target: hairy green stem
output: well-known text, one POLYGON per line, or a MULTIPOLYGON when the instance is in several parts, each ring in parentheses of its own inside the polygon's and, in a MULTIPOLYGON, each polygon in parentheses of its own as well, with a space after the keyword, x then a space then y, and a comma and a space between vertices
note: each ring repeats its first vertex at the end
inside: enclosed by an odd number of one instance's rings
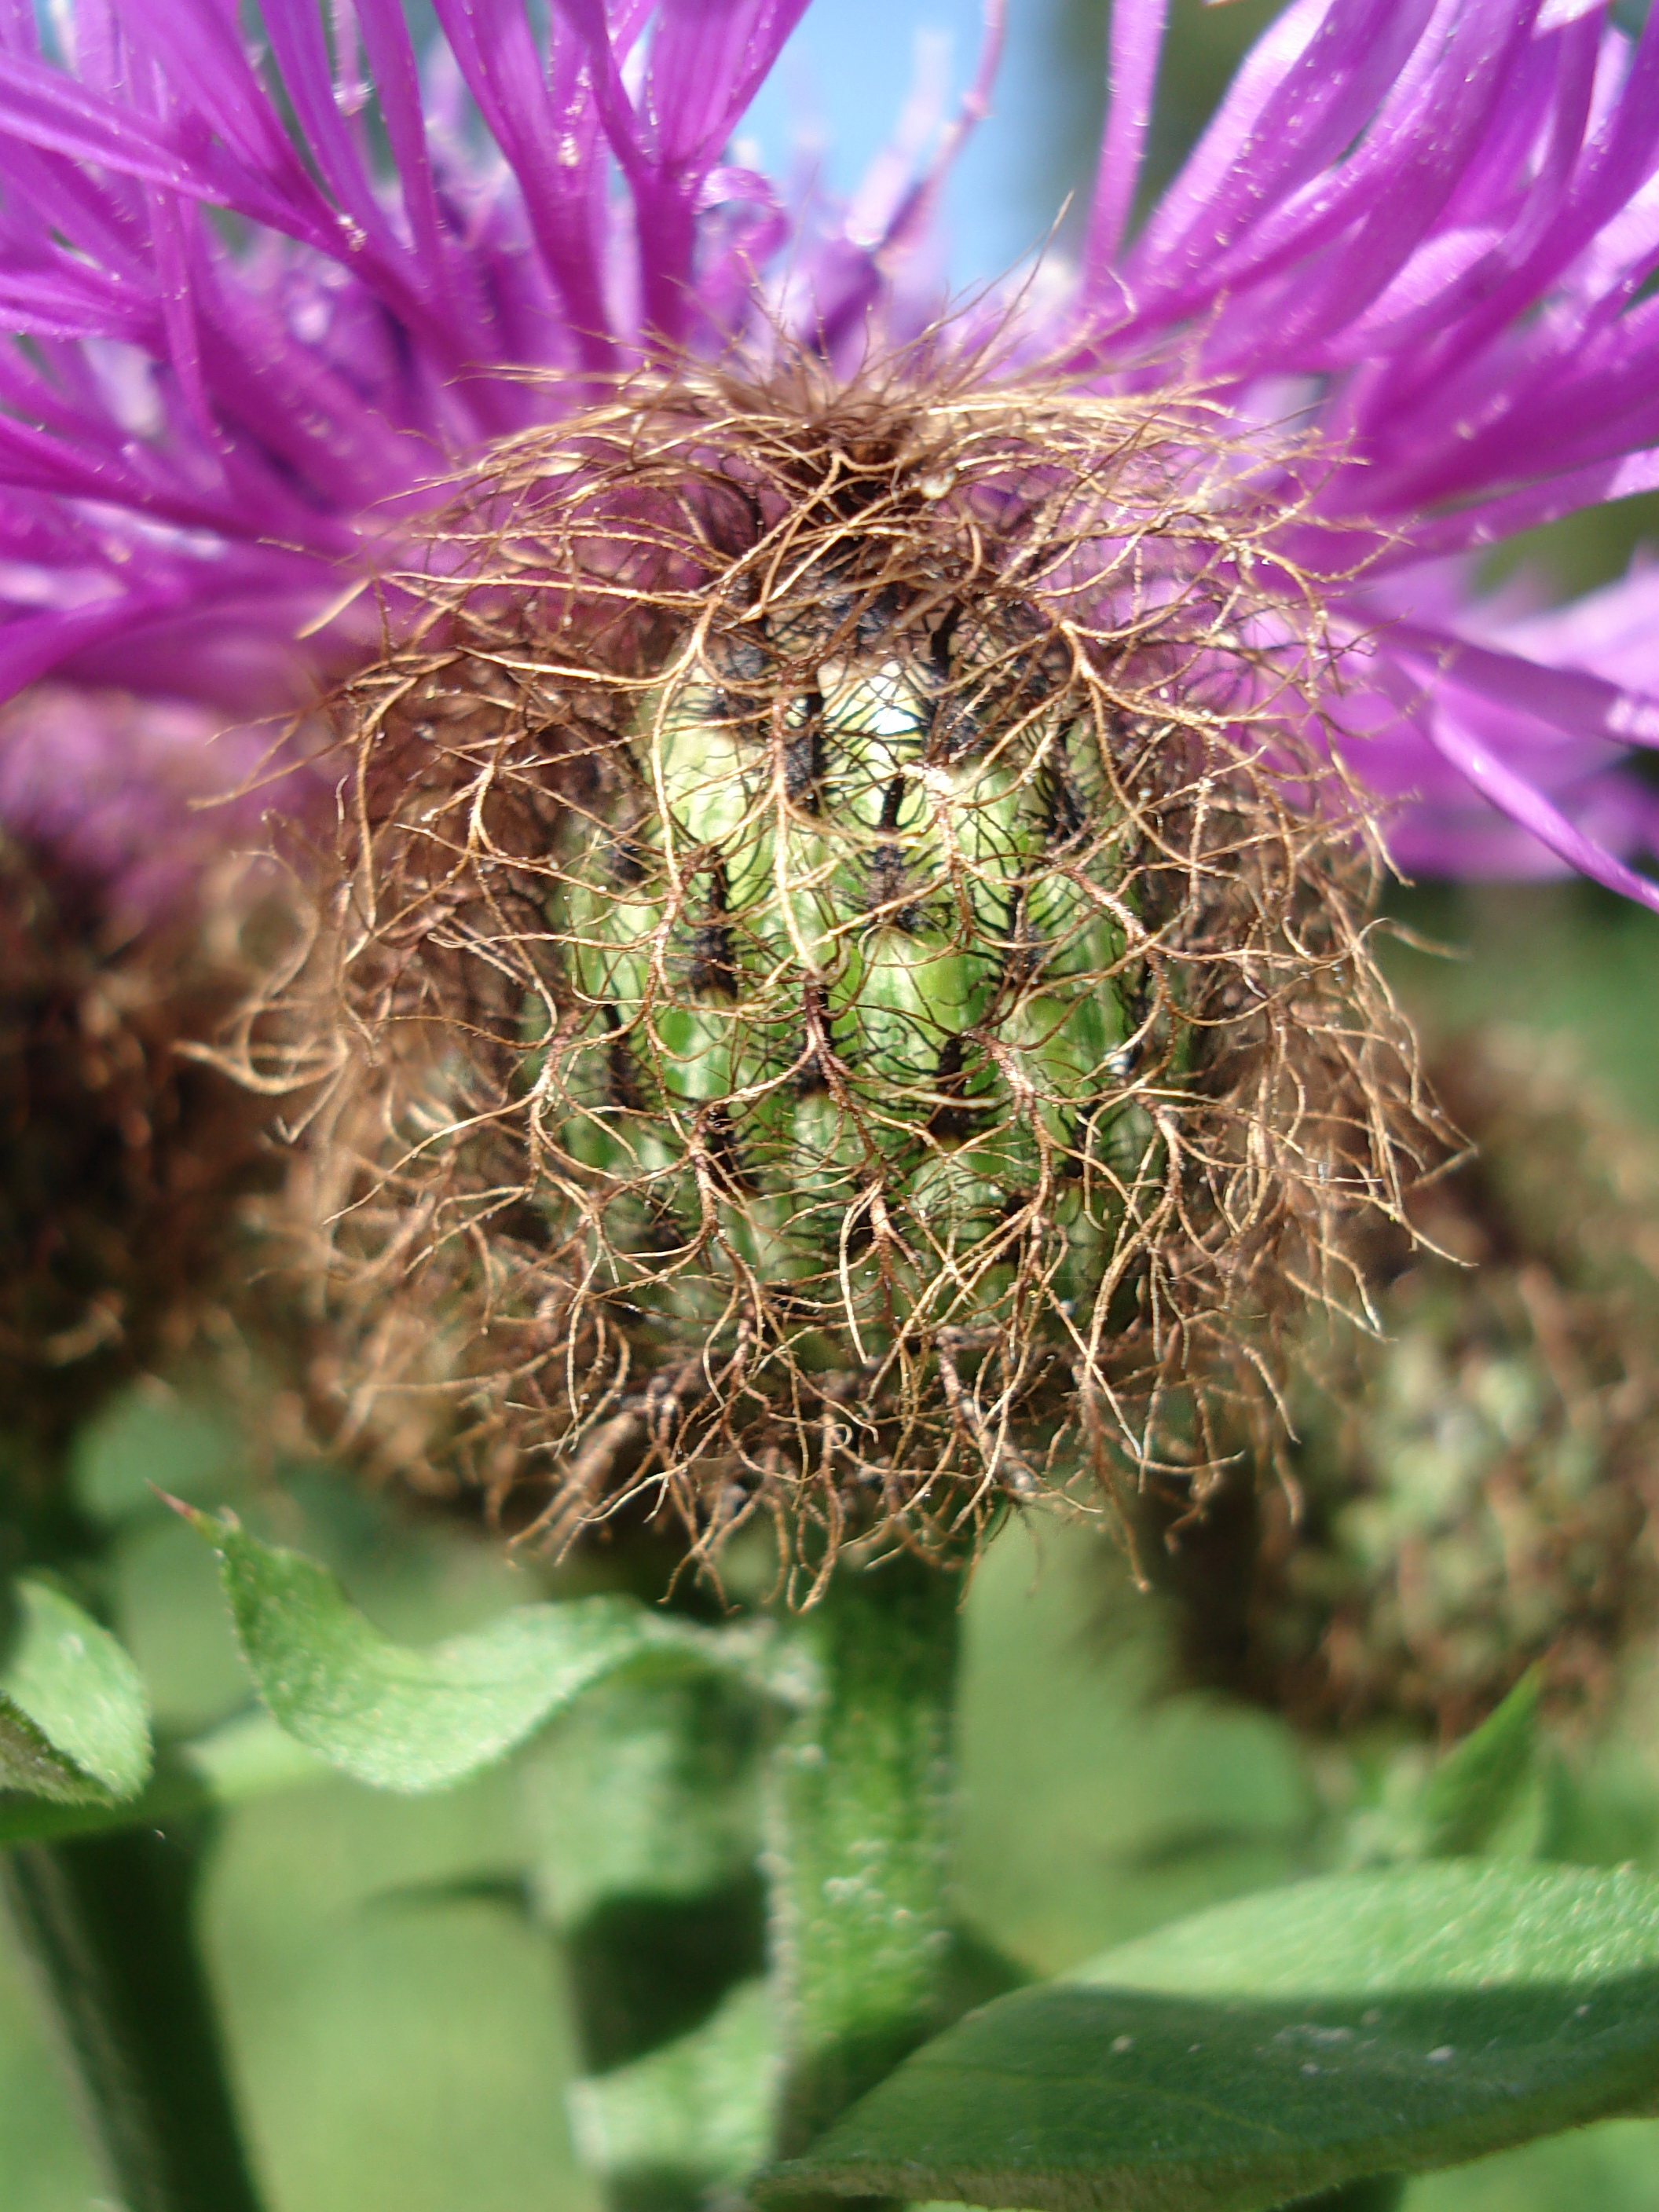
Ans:
POLYGON ((763 1981, 766 1909, 759 1875, 755 1768, 762 1720, 757 1705, 715 1678, 622 1683, 591 1695, 532 1759, 526 1771, 526 1808, 536 1850, 535 1899, 562 1954, 583 2072, 569 2094, 577 2151, 614 2212, 696 2212, 764 2158, 770 2115, 772 2023, 763 1981))
POLYGON ((744 2176, 776 2153, 799 2148, 957 2009, 1004 1986, 1006 1972, 951 1936, 948 1887, 951 1740, 960 1587, 956 1578, 900 1560, 870 1573, 843 1569, 818 1607, 787 1632, 802 1645, 808 1700, 769 1741, 760 1705, 714 1680, 641 1680, 596 1693, 550 1736, 526 1773, 539 1907, 563 1952, 584 2069, 571 2094, 578 2151, 615 2212, 697 2212, 738 2194, 744 2176), (754 1821, 757 1759, 763 1767, 764 1849, 754 1821))
POLYGON ((941 2024, 951 1942, 949 1872, 953 1687, 957 1666, 960 1586, 956 1577, 899 1558, 870 1571, 842 1567, 800 1630, 817 1661, 819 1694, 787 1729, 769 1763, 767 1817, 772 1919, 772 1972, 782 2039, 783 2072, 775 2150, 793 2155, 941 2024))
POLYGON ((124 2212, 259 2212, 259 2201, 242 2143, 210 1992, 195 1937, 195 1888, 204 1837, 133 1827, 74 1839, 18 1845, 0 1856, 0 1887, 73 2080, 83 2118, 112 2196, 124 2212))

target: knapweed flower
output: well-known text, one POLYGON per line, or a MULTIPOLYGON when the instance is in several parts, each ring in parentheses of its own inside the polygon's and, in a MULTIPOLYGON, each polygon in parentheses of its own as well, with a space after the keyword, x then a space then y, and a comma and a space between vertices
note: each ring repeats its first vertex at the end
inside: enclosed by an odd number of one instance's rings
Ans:
POLYGON ((0 654, 9 683, 116 684, 332 748, 340 799, 313 951, 244 1036, 259 1080, 325 1084, 312 1171, 340 1261, 369 1302, 392 1381, 472 1394, 474 1456, 493 1480, 539 1455, 560 1526, 662 1483, 702 1538, 803 1495, 823 1523, 941 1528, 1042 1484, 1068 1431, 1152 1459, 1164 1392, 1294 1285, 1319 1288, 1337 1216, 1398 1201, 1397 1127, 1416 1117, 1408 1053, 1364 952, 1370 816, 1407 866, 1565 863, 1659 903, 1627 863, 1650 826, 1644 787, 1622 764, 1659 709, 1641 647, 1645 578, 1572 615, 1529 622, 1478 598, 1480 552, 1503 535, 1655 480, 1659 30, 1632 41, 1583 0, 1299 0, 1257 46, 1200 147, 1133 240, 1127 235, 1157 71, 1162 0, 1118 0, 1107 132, 1079 259, 952 308, 919 275, 944 162, 988 95, 996 33, 963 110, 919 170, 888 160, 843 210, 737 162, 732 133, 805 1, 441 1, 419 52, 398 0, 266 0, 253 39, 217 0, 88 2, 41 46, 32 15, 8 23, 0 64, 12 353, 1 434, 14 614, 0 654))
POLYGON ((1270 1316, 1291 1278, 1317 1283, 1337 1215, 1362 1199, 1393 1206, 1392 1126, 1410 1111, 1410 1048, 1364 957, 1364 811, 1307 734, 1328 649, 1299 576, 1255 554, 1246 456, 1217 442, 1207 417, 1035 393, 914 392, 909 363, 814 391, 805 367, 764 388, 682 368, 667 389, 635 379, 608 406, 499 447, 398 590, 427 603, 400 647, 343 687, 336 713, 352 760, 343 870, 313 963, 283 1006, 297 1079, 322 1061, 336 1077, 330 1152, 369 1178, 338 1195, 337 1244, 375 1275, 413 1235, 448 1296, 489 1316, 505 1429, 572 1455, 556 1516, 591 1510, 643 1451, 694 1524, 714 1489, 710 1540, 785 1491, 815 1494, 831 1544, 860 1505, 945 1530, 1039 1489, 1073 1423, 1127 1425, 1123 1364, 1146 1370, 1141 1397, 1231 1345, 1241 1314, 1270 1316))
POLYGON ((1201 1524, 1173 1492, 1142 1498, 1148 1572, 1176 1590, 1186 1659, 1198 1675, 1269 1704, 1314 1731, 1380 1719, 1454 1741, 1490 1712, 1529 1665, 1542 1662, 1547 1701, 1563 1719, 1605 1705, 1622 1647, 1652 1624, 1659 1589, 1655 1459, 1659 1443, 1659 1147, 1596 1101, 1574 1054, 1519 1030, 1459 1038, 1431 1063, 1440 1093, 1478 1148, 1416 1191, 1409 1210, 1422 1242, 1388 1232, 1370 1260, 1382 1334, 1326 1316, 1306 1331, 1294 1406, 1296 1434, 1278 1485, 1230 1475, 1201 1524))

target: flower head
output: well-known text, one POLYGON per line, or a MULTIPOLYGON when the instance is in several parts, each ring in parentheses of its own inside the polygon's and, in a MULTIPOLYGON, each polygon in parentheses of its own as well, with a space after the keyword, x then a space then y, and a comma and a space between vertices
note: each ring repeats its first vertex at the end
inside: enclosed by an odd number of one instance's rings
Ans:
MULTIPOLYGON (((1659 259, 1659 25, 1632 41, 1583 0, 1297 0, 1255 48, 1204 139, 1136 236, 1127 236, 1157 74, 1164 0, 1117 0, 1108 125, 1079 263, 951 309, 918 276, 943 163, 987 98, 995 46, 930 162, 837 210, 730 162, 732 132, 805 0, 558 0, 540 33, 523 0, 436 0, 437 36, 418 52, 398 0, 265 0, 255 47, 218 0, 88 2, 45 50, 29 16, 0 33, 9 294, 18 328, 0 420, 12 619, 0 629, 0 680, 125 689, 344 750, 335 902, 275 1031, 248 1030, 264 1079, 334 1073, 332 1206, 369 1224, 369 1279, 459 1265, 482 1344, 503 1328, 562 1377, 562 1498, 609 1483, 620 1421, 659 1468, 683 1467, 689 1405, 714 1402, 724 1457, 688 1507, 700 1528, 806 1479, 814 1447, 876 1492, 905 1464, 908 1526, 966 1436, 973 1498, 1032 1480, 1006 1425, 1055 1364, 1113 1395, 1100 1345, 1138 1334, 1154 1402, 1198 1320, 1316 1270, 1330 1206, 1396 1201, 1395 1103, 1415 1086, 1368 966, 1352 868, 1371 803, 1405 866, 1577 866, 1644 901, 1651 808, 1626 757, 1659 731, 1644 573, 1568 615, 1530 618, 1479 596, 1478 559, 1494 539, 1659 477, 1651 269, 1659 259), (331 1015, 295 1024, 319 973, 334 977, 331 1015)), ((832 1524, 849 1494, 837 1473, 814 1489, 832 1524)))
POLYGON ((1385 1334, 1379 1338, 1327 1317, 1308 1332, 1285 1480, 1260 1487, 1236 1472, 1199 1523, 1182 1493, 1143 1499, 1148 1572, 1175 1589, 1188 1668, 1202 1680, 1245 1692, 1315 1731, 1380 1719, 1454 1740, 1487 1715, 1528 1666, 1541 1662, 1551 1705, 1565 1717, 1606 1705, 1620 1646, 1650 1626, 1659 1580, 1654 1540, 1659 1382, 1651 1352, 1659 1301, 1659 1158, 1650 1137, 1595 1102, 1573 1054, 1520 1030, 1462 1037, 1434 1068, 1441 1091, 1478 1146, 1418 1192, 1411 1212, 1422 1243, 1393 1232, 1371 1262, 1385 1334))
MULTIPOLYGON (((890 1516, 941 1545, 1009 1494, 1036 1498, 1075 1431, 1153 1452, 1148 1406, 1182 1376, 1224 1366, 1243 1316, 1267 1320, 1338 1267, 1337 1223, 1358 1206, 1399 1206, 1395 1146, 1414 1141, 1411 1048, 1362 942, 1371 886, 1363 810, 1319 743, 1328 646, 1306 578, 1257 544, 1283 511, 1250 500, 1250 455, 1220 439, 1206 408, 916 386, 908 364, 846 383, 801 368, 763 387, 680 369, 556 428, 501 444, 397 589, 423 607, 398 647, 342 689, 334 711, 349 769, 334 875, 309 960, 250 1040, 261 1080, 327 1084, 316 1126, 338 1175, 330 1266, 374 1295, 395 1264, 406 1304, 489 1316, 453 1394, 471 1399, 474 1463, 586 1463, 555 1489, 553 1528, 579 1525, 603 1494, 665 1486, 702 1540, 787 1496, 813 1499, 829 1530, 890 1516)), ((384 1388, 431 1389, 431 1340, 408 1332, 415 1372, 380 1367, 384 1388)))

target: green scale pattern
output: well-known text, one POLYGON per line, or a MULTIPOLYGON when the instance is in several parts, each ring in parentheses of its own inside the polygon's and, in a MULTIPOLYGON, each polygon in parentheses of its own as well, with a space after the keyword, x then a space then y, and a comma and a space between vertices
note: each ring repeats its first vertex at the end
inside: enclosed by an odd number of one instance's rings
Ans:
POLYGON ((1110 794, 1095 725, 1042 670, 1030 645, 996 646, 981 625, 968 651, 959 621, 922 648, 828 657, 769 703, 711 680, 713 653, 645 696, 634 740, 612 760, 609 808, 574 823, 552 923, 568 951, 568 1012, 536 1066, 554 1133, 555 1179, 604 1222, 602 1265, 644 1306, 708 1325, 760 1304, 783 1317, 803 1364, 866 1364, 946 1329, 994 1337, 1036 1299, 1086 1314, 1135 1186, 1154 1173, 1151 1127, 1130 1072, 1143 986, 1121 921, 1086 884, 1123 885, 1130 833, 1110 794))

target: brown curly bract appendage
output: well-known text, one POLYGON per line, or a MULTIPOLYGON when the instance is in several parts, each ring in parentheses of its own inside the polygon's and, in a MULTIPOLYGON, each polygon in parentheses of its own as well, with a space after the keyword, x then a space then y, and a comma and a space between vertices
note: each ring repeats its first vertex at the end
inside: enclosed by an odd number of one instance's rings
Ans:
POLYGON ((413 615, 336 703, 343 798, 310 955, 248 1015, 241 1049, 259 1081, 314 1088, 302 1172, 351 1350, 338 1376, 349 1428, 410 1466, 460 1465, 494 1492, 541 1484, 556 1543, 632 1498, 678 1515, 701 1560, 757 1514, 775 1517, 791 1559, 877 1534, 944 1556, 983 1529, 1000 1506, 1173 1466, 1202 1492, 1218 1399, 1269 1388, 1278 1318, 1307 1296, 1345 1297, 1338 1224, 1357 1206, 1398 1212, 1400 1169, 1422 1116, 1411 1046, 1364 946, 1374 879, 1365 807, 1333 766, 1326 738, 1341 673, 1312 580, 1273 554, 1307 460, 1231 443, 1206 410, 869 382, 832 392, 806 373, 762 392, 704 378, 633 388, 570 424, 504 445, 444 513, 422 566, 388 582, 413 615))

